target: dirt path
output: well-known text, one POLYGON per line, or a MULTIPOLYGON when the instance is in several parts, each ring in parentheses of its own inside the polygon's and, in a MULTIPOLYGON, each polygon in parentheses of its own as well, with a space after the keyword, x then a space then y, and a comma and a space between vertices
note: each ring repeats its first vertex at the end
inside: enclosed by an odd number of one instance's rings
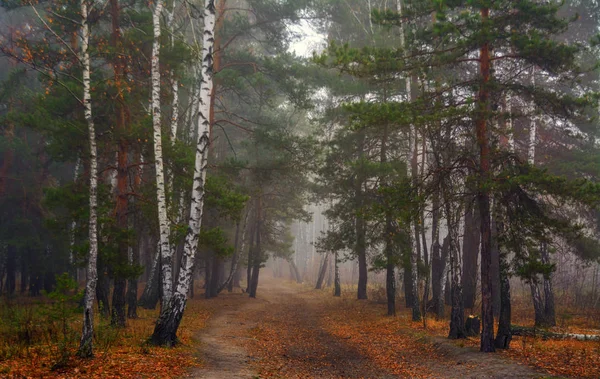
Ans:
POLYGON ((246 294, 236 293, 221 294, 217 299, 206 300, 219 303, 214 305, 220 308, 209 321, 205 329, 197 337, 201 344, 200 357, 204 364, 203 368, 195 370, 192 374, 192 378, 215 379, 229 378, 233 379, 244 378, 255 378, 256 375, 248 363, 249 357, 241 340, 247 339, 247 329, 254 327, 257 323, 248 323, 245 313, 265 306, 266 302, 260 299, 249 299, 246 294))
POLYGON ((407 329, 401 329, 386 320, 374 321, 367 309, 374 304, 322 296, 314 291, 288 283, 267 281, 259 290, 259 299, 248 299, 245 294, 226 294, 215 301, 220 308, 200 336, 202 357, 207 367, 192 374, 197 378, 251 378, 255 377, 300 378, 531 378, 549 377, 526 366, 517 364, 498 354, 483 354, 472 348, 457 346, 442 338, 419 337, 407 329), (363 319, 354 317, 362 312, 363 319))

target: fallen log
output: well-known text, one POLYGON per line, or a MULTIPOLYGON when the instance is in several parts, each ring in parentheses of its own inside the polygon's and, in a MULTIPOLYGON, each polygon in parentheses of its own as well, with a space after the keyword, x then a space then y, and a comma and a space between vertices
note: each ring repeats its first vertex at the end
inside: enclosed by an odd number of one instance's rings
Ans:
POLYGON ((514 336, 519 336, 540 337, 544 339, 573 339, 581 341, 600 341, 600 335, 592 334, 564 333, 557 333, 542 329, 529 327, 516 326, 512 325, 511 328, 511 334, 514 336))

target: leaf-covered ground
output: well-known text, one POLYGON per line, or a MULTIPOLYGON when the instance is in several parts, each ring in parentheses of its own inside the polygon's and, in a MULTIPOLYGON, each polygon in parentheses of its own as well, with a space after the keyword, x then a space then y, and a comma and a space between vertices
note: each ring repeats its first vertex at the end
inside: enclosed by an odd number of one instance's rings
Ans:
MULTIPOLYGON (((0 338, 0 378, 166 378, 191 377, 207 379, 264 378, 534 378, 550 377, 600 378, 600 342, 556 341, 515 337, 509 351, 483 355, 477 351, 478 338, 451 342, 446 339, 447 322, 428 319, 427 326, 410 321, 409 311, 401 307, 397 317, 385 317, 385 304, 375 301, 356 301, 353 290, 347 289, 342 298, 333 298, 329 290, 317 291, 309 287, 272 279, 266 274, 261 280, 257 299, 250 299, 238 289, 233 293, 222 293, 218 298, 206 300, 199 295, 189 302, 179 333, 183 345, 175 349, 151 347, 143 343, 151 333, 158 312, 141 310, 139 320, 129 320, 127 329, 116 332, 100 322, 96 337, 97 357, 92 360, 75 359, 72 355, 63 367, 52 369, 58 355, 56 345, 36 344, 25 348, 10 346, 0 338)), ((570 328, 560 325, 565 331, 584 331, 587 324, 582 321, 570 328)), ((520 315, 520 310, 515 318, 519 324, 525 325, 529 317, 520 315)), ((75 331, 82 327, 77 317, 71 326, 75 331)))
POLYGON ((349 291, 346 297, 333 298, 329 291, 317 291, 290 283, 275 281, 266 276, 261 283, 257 299, 248 299, 240 293, 223 295, 209 302, 226 304, 209 323, 200 339, 206 343, 201 347, 207 360, 207 367, 195 372, 196 378, 249 378, 253 377, 268 378, 541 378, 559 374, 551 370, 543 370, 544 366, 533 367, 526 361, 514 358, 514 353, 484 354, 478 352, 476 339, 453 342, 444 338, 447 324, 430 320, 425 330, 422 323, 413 323, 403 311, 395 318, 385 317, 385 305, 370 301, 353 300, 353 293, 349 291), (239 347, 244 347, 245 354, 239 354, 239 347), (229 354, 229 348, 233 348, 236 352, 229 354))
MULTIPOLYGON (((188 303, 188 312, 182 321, 179 334, 182 344, 174 349, 148 346, 145 342, 152 332, 158 311, 138 310, 139 319, 129 320, 126 329, 116 330, 107 325, 107 321, 97 320, 95 335, 95 359, 77 359, 75 355, 77 340, 69 340, 64 354, 67 358, 59 367, 55 366, 62 354, 59 349, 60 342, 43 343, 44 338, 51 339, 44 333, 39 336, 41 340, 31 345, 10 346, 4 341, 0 340, 0 378, 126 378, 177 378, 187 374, 190 367, 199 366, 201 363, 197 356, 194 335, 203 328, 212 310, 199 300, 193 300, 188 303)), ((76 337, 81 329, 81 318, 77 315, 72 318, 69 325, 76 337)))

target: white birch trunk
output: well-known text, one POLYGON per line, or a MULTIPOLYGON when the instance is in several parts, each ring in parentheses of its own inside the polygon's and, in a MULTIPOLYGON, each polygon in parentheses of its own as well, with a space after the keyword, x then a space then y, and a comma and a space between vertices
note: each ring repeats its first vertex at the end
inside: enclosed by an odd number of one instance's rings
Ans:
MULTIPOLYGON (((75 275, 75 279, 78 283, 78 270, 75 268, 73 268, 74 262, 74 256, 75 234, 76 222, 72 220, 70 227, 69 244, 70 248, 69 253, 69 263, 71 266, 71 270, 73 270, 75 275)), ((80 172, 82 162, 80 156, 78 156, 76 162, 74 170, 74 182, 77 182, 80 172)))
POLYGON ((198 134, 190 214, 189 227, 185 242, 183 260, 176 291, 183 296, 188 292, 191 281, 191 274, 200 230, 203 211, 208 154, 210 139, 210 123, 211 97, 213 86, 213 52, 215 23, 216 19, 215 0, 205 0, 204 19, 204 27, 202 51, 202 76, 200 88, 198 119, 198 134))
POLYGON ((82 335, 78 352, 78 355, 82 357, 89 357, 93 356, 93 310, 97 279, 97 256, 98 252, 97 229, 97 150, 95 134, 95 128, 92 115, 92 109, 90 87, 90 69, 89 42, 90 32, 88 22, 88 10, 86 0, 81 0, 81 13, 82 17, 81 32, 82 37, 81 48, 81 52, 83 91, 83 98, 85 118, 88 125, 89 142, 90 150, 90 185, 89 204, 90 208, 89 229, 89 242, 90 246, 88 260, 86 285, 84 305, 82 335))
MULTIPOLYGON (((170 74, 170 81, 172 88, 172 112, 171 119, 170 136, 170 140, 171 144, 174 144, 176 139, 178 130, 179 114, 179 85, 178 81, 175 76, 173 71, 171 69, 170 74)), ((172 49, 174 46, 175 39, 174 32, 174 18, 176 3, 176 1, 173 1, 172 7, 168 14, 167 21, 169 25, 170 31, 170 42, 172 49)))
POLYGON ((528 157, 528 163, 532 166, 535 162, 535 150, 536 146, 537 130, 537 125, 535 119, 531 121, 529 135, 528 157))
MULTIPOLYGON (((535 116, 533 116, 530 125, 529 135, 528 156, 528 162, 530 165, 534 165, 535 161, 536 140, 537 136, 537 121, 535 116)), ((534 89, 536 85, 535 74, 536 71, 534 67, 532 70, 532 82, 534 89)))
MULTIPOLYGON (((190 142, 195 141, 197 136, 198 129, 197 125, 200 106, 200 102, 201 82, 200 85, 194 86, 193 93, 191 109, 192 107, 192 117, 190 117, 189 133, 188 137, 190 142)), ((198 69, 194 69, 195 73, 198 78, 202 75, 198 71, 198 69)))
POLYGON ((179 85, 178 81, 171 72, 171 83, 173 96, 172 103, 172 107, 171 130, 170 140, 173 145, 175 141, 177 136, 178 129, 179 113, 179 85))
POLYGON ((159 0, 156 4, 153 14, 153 34, 154 36, 151 63, 152 91, 152 109, 154 148, 156 175, 157 195, 160 249, 162 260, 162 282, 163 296, 161 304, 161 309, 165 307, 172 295, 173 287, 172 269, 173 263, 173 254, 170 248, 169 238, 170 236, 170 228, 169 221, 167 217, 167 203, 165 190, 163 153, 162 152, 161 112, 160 99, 160 37, 161 33, 160 26, 160 17, 163 7, 163 1, 159 0))
POLYGON ((184 250, 176 290, 166 307, 162 311, 155 327, 151 341, 156 344, 172 346, 177 343, 176 333, 184 311, 190 286, 192 281, 193 266, 197 249, 204 203, 206 174, 210 136, 210 123, 211 97, 213 85, 213 57, 214 35, 216 17, 215 0, 205 0, 204 15, 204 25, 202 55, 202 77, 200 85, 200 100, 198 124, 198 132, 189 224, 184 246, 184 250))

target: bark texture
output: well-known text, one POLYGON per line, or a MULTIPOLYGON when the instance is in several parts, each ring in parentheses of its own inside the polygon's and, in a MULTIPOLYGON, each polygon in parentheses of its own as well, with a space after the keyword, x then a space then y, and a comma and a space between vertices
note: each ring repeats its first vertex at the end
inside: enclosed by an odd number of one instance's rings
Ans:
POLYGON ((256 221, 255 230, 256 234, 254 254, 252 264, 252 271, 248 291, 249 297, 256 298, 256 294, 257 290, 260 271, 260 268, 262 264, 262 251, 261 238, 262 216, 262 194, 259 193, 257 198, 256 215, 256 221))
POLYGON ((501 262, 501 286, 500 284, 501 303, 497 334, 495 338, 495 347, 501 349, 508 349, 512 338, 511 327, 511 299, 509 278, 507 273, 508 269, 507 264, 504 257, 501 262))
MULTIPOLYGON (((554 299, 554 293, 550 274, 546 277, 545 275, 543 280, 544 290, 544 300, 545 298, 544 310, 546 325, 551 327, 556 326, 555 306, 554 299)), ((540 248, 541 252, 541 259, 542 263, 547 265, 551 264, 547 243, 543 241, 540 248)))
POLYGON ((480 241, 480 227, 478 211, 474 205, 471 196, 466 201, 465 208, 464 227, 463 246, 462 285, 463 291, 464 307, 470 309, 474 308, 476 297, 478 260, 480 241))
POLYGON ((82 69, 84 113, 88 128, 88 138, 90 151, 89 158, 89 170, 90 182, 89 205, 90 209, 89 224, 89 243, 90 247, 88 255, 85 297, 84 303, 82 334, 77 355, 86 358, 93 356, 93 316, 94 297, 96 292, 97 274, 97 256, 98 252, 97 229, 97 151, 94 120, 93 121, 90 85, 90 58, 88 49, 89 45, 90 31, 88 23, 88 8, 86 0, 81 0, 80 6, 82 19, 81 28, 81 55, 82 69))
MULTIPOLYGON (((128 166, 129 162, 129 143, 126 137, 128 112, 126 108, 126 102, 123 95, 126 73, 127 62, 122 54, 116 54, 112 64, 114 79, 114 83, 117 93, 115 120, 115 128, 121 135, 118 140, 116 184, 116 206, 115 213, 116 225, 120 232, 125 232, 128 228, 129 186, 128 166)), ((126 323, 126 277, 118 270, 113 270, 114 286, 112 297, 111 318, 111 326, 124 327, 126 323)), ((110 0, 111 30, 111 47, 116 51, 122 51, 122 38, 120 24, 121 6, 118 0, 110 0)), ((118 255, 115 264, 124 266, 128 264, 128 247, 129 241, 122 236, 118 242, 118 255)))
MULTIPOLYGON (((480 48, 479 58, 480 62, 480 85, 477 102, 479 114, 476 123, 476 134, 480 152, 479 171, 480 178, 478 198, 481 221, 481 279, 482 301, 482 330, 480 348, 481 352, 495 352, 493 326, 494 320, 492 294, 491 257, 491 231, 490 208, 490 197, 486 182, 489 178, 490 168, 490 150, 488 138, 487 123, 489 93, 490 65, 490 47, 488 42, 484 41, 480 48)), ((489 16, 489 8, 481 8, 481 21, 486 22, 489 16)))
POLYGON ((204 205, 205 187, 210 136, 210 112, 211 106, 210 102, 213 84, 213 54, 214 32, 216 16, 215 0, 205 0, 204 7, 204 23, 202 53, 202 76, 200 86, 200 103, 198 115, 198 137, 197 141, 189 223, 184 245, 184 252, 178 278, 176 290, 170 300, 162 310, 151 338, 152 343, 159 345, 173 345, 177 342, 176 333, 184 311, 187 299, 187 295, 192 282, 193 269, 198 242, 204 205))
POLYGON ((327 252, 323 258, 323 263, 321 264, 316 284, 315 289, 322 289, 324 280, 325 280, 325 276, 327 272, 328 268, 329 256, 329 252, 327 252))
POLYGON ((334 296, 336 297, 340 297, 341 295, 341 285, 339 267, 338 253, 336 249, 334 256, 334 262, 335 266, 334 273, 334 296))
POLYGON ((169 239, 170 235, 170 225, 167 216, 167 201, 166 197, 164 167, 162 148, 161 111, 160 93, 161 89, 160 70, 160 39, 161 35, 160 22, 160 18, 163 7, 163 0, 158 0, 153 11, 153 44, 151 60, 152 96, 153 145, 154 149, 156 177, 159 233, 162 269, 162 299, 161 308, 165 306, 172 294, 173 288, 173 252, 170 247, 169 239))
POLYGON ((145 309, 155 309, 160 297, 160 248, 161 247, 157 246, 157 250, 152 261, 152 264, 148 278, 142 294, 138 303, 142 307, 145 309))

